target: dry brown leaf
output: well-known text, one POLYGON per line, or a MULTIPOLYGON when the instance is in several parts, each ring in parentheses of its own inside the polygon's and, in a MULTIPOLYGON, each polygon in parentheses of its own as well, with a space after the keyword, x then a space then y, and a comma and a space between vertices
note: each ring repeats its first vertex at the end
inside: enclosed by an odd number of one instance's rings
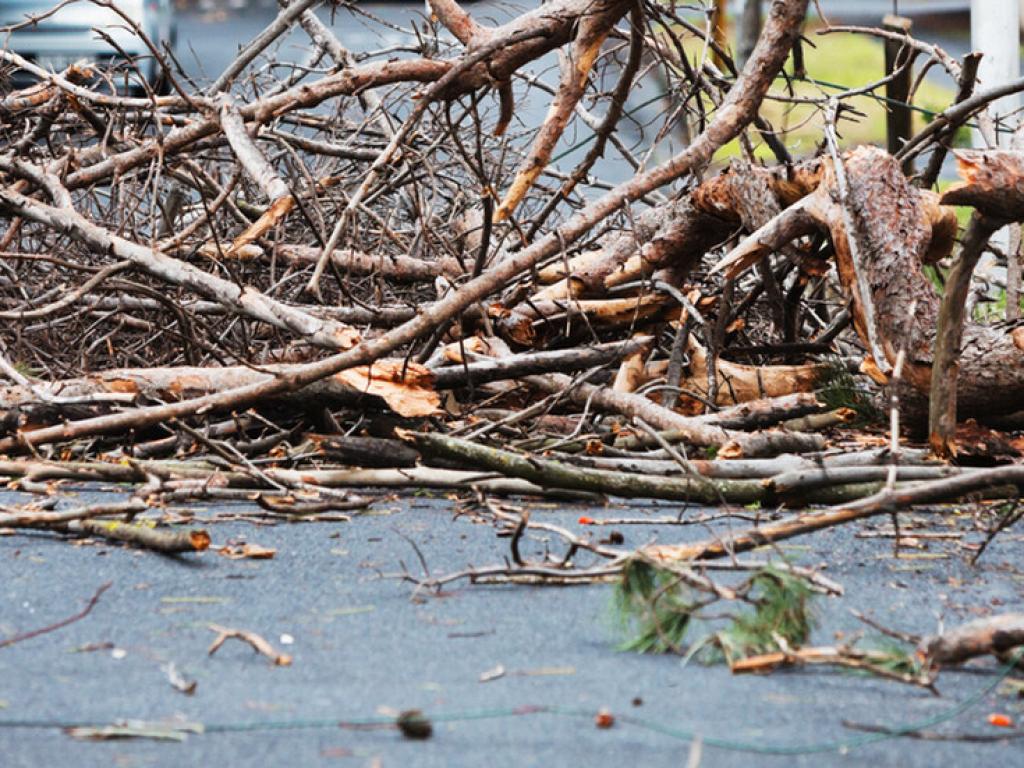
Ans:
POLYGON ((277 550, 274 548, 269 548, 254 544, 246 544, 238 545, 225 545, 217 549, 217 553, 231 560, 244 559, 272 559, 275 555, 277 550))

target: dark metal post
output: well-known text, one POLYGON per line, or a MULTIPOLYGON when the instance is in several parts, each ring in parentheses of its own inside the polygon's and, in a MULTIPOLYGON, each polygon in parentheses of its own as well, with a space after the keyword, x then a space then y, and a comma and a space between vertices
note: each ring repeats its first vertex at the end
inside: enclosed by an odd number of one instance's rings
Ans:
POLYGON ((752 52, 760 34, 762 21, 761 6, 761 0, 745 0, 738 27, 737 57, 739 66, 744 65, 752 52))
MULTIPOLYGON (((899 151, 912 135, 912 111, 908 103, 912 78, 912 66, 907 66, 911 56, 911 49, 900 41, 887 39, 885 43, 885 69, 887 76, 903 68, 887 85, 886 91, 887 101, 887 148, 892 155, 899 151)), ((887 15, 883 21, 883 30, 909 36, 912 24, 909 18, 892 15, 887 15)), ((913 160, 907 160, 902 168, 909 175, 913 170, 913 160)))

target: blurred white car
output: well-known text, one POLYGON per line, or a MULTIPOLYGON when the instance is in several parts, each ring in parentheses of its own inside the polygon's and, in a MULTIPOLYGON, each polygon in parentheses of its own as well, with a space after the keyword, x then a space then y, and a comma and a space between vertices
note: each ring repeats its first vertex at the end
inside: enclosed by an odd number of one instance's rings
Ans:
MULTIPOLYGON (((113 64, 127 64, 126 57, 130 57, 151 86, 162 87, 161 71, 150 50, 120 14, 111 9, 85 0, 79 0, 63 7, 34 24, 10 31, 10 27, 22 24, 27 18, 45 15, 57 5, 47 0, 0 0, 0 30, 0 47, 16 53, 51 72, 61 72, 70 65, 83 59, 101 66, 113 64)), ((137 24, 160 50, 164 44, 174 46, 176 34, 170 0, 113 0, 118 9, 137 24)), ((22 87, 35 81, 30 73, 20 70, 13 74, 13 86, 22 87)), ((142 90, 137 75, 128 75, 128 89, 134 91, 142 90)), ((122 76, 116 86, 121 89, 125 81, 122 76)))

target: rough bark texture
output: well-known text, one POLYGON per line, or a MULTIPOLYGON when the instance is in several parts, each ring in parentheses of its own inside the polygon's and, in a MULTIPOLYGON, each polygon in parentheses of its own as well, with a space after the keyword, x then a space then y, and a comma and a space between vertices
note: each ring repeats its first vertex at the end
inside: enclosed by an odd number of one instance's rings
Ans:
MULTIPOLYGON (((818 188, 801 204, 801 216, 808 216, 832 238, 841 281, 851 297, 855 329, 869 350, 878 352, 876 363, 884 375, 891 371, 901 348, 907 355, 902 378, 919 397, 908 397, 911 414, 923 416, 922 402, 929 391, 940 298, 920 267, 950 253, 955 222, 952 210, 937 206, 933 195, 911 187, 895 159, 880 149, 862 146, 843 158, 846 184, 845 206, 836 169, 828 163, 818 188)), ((969 322, 965 324, 960 364, 962 377, 957 399, 959 418, 1004 414, 1018 409, 1024 392, 1024 369, 1019 332, 969 322)), ((759 233, 755 233, 723 260, 731 275, 737 274, 756 261, 759 233)), ((969 187, 943 199, 944 203, 989 198, 969 187)), ((994 209, 1004 214, 1014 210, 1004 201, 994 209)))
POLYGON ((991 217, 1008 221, 1024 221, 1024 153, 1007 150, 994 150, 978 151, 962 150, 957 152, 958 170, 963 180, 950 186, 943 195, 942 202, 951 205, 968 205, 991 217))
MULTIPOLYGON (((512 308, 500 326, 512 338, 522 339, 522 325, 546 316, 545 302, 602 297, 613 287, 649 276, 662 269, 668 270, 674 283, 682 281, 701 261, 709 251, 721 244, 740 227, 752 232, 770 221, 785 207, 817 187, 821 172, 821 161, 812 160, 789 169, 765 169, 740 161, 734 162, 724 171, 703 182, 690 194, 646 211, 637 218, 634 229, 614 236, 598 251, 584 253, 568 262, 558 262, 539 272, 539 280, 549 284, 512 308)), ((805 233, 807 226, 802 230, 790 232, 790 237, 805 233)))
POLYGON ((918 652, 932 664, 939 665, 959 664, 973 657, 992 654, 1000 656, 1020 646, 1024 646, 1024 614, 1010 613, 969 622, 939 635, 924 638, 918 646, 918 652))

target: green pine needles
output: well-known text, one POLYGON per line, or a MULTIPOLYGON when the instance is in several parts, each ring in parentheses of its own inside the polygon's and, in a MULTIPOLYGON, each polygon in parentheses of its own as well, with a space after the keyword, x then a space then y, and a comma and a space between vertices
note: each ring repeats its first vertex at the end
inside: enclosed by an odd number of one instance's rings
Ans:
POLYGON ((881 418, 881 414, 870 393, 860 386, 843 361, 837 358, 830 358, 826 363, 823 372, 818 379, 816 391, 819 398, 831 410, 845 407, 854 410, 857 415, 856 422, 862 424, 878 422, 881 418))
POLYGON ((707 588, 708 582, 685 569, 678 570, 634 558, 625 567, 614 597, 615 610, 628 637, 621 648, 645 654, 671 652, 689 656, 699 654, 700 660, 708 663, 724 660, 730 663, 737 659, 781 649, 780 645, 798 647, 806 643, 814 626, 813 589, 805 578, 769 565, 755 572, 737 587, 726 590, 707 588), (704 628, 704 634, 688 645, 687 638, 694 626, 704 628))
POLYGON ((735 616, 728 627, 714 634, 710 649, 718 648, 726 662, 730 664, 737 659, 778 650, 783 642, 791 647, 799 647, 808 641, 815 622, 811 604, 814 593, 805 579, 769 566, 756 573, 750 581, 750 588, 743 599, 753 604, 753 610, 748 609, 735 616))
POLYGON ((683 653, 685 649, 683 644, 693 617, 702 605, 682 583, 680 577, 670 570, 656 567, 645 561, 633 558, 623 568, 621 579, 614 592, 614 609, 625 632, 632 636, 622 644, 621 649, 641 653, 683 653))
POLYGON ((934 690, 934 671, 916 654, 914 644, 885 637, 866 648, 860 646, 858 634, 849 642, 834 646, 811 647, 807 645, 816 622, 813 598, 818 592, 806 577, 778 565, 767 565, 753 572, 737 586, 723 587, 684 565, 660 563, 637 556, 626 563, 614 595, 614 608, 626 637, 621 649, 644 653, 674 653, 706 663, 724 662, 735 669, 742 661, 760 657, 763 670, 782 664, 814 663, 836 665, 855 673, 872 675, 934 690), (692 641, 691 633, 699 633, 692 641))

